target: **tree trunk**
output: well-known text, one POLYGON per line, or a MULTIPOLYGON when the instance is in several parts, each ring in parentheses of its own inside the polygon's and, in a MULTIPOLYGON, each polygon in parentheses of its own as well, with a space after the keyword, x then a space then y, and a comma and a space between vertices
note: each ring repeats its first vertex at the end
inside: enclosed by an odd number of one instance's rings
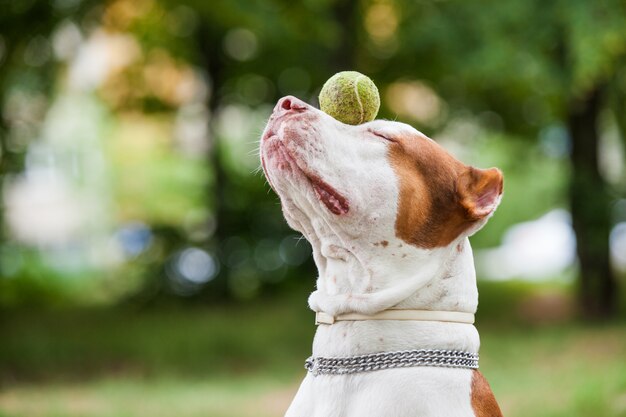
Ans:
POLYGON ((332 10, 332 14, 340 29, 340 34, 337 40, 335 49, 331 56, 331 67, 337 72, 341 71, 354 70, 356 62, 356 52, 359 28, 358 27, 358 16, 359 2, 356 0, 336 0, 332 10))
MULTIPOLYGON (((212 210, 214 216, 215 228, 211 241, 206 243, 221 258, 219 249, 224 242, 232 233, 228 224, 229 213, 225 203, 229 199, 228 191, 233 188, 225 170, 220 141, 215 128, 215 118, 221 104, 222 87, 225 65, 222 50, 222 43, 223 33, 207 24, 201 24, 197 31, 197 42, 199 46, 200 62, 207 71, 211 84, 211 90, 207 105, 210 115, 209 128, 211 144, 207 157, 207 161, 213 172, 213 184, 207 191, 207 204, 212 210)), ((206 297, 212 297, 223 298, 228 297, 228 272, 227 268, 221 268, 219 274, 211 284, 210 289, 201 293, 206 297)))
POLYGON ((578 292, 579 305, 583 317, 590 319, 598 319, 611 317, 616 313, 618 299, 616 280, 611 270, 609 249, 610 217, 610 199, 606 185, 599 172, 598 154, 599 134, 597 124, 598 115, 601 107, 602 89, 598 87, 585 97, 570 104, 567 123, 572 146, 571 155, 571 165, 570 202, 573 226, 577 241, 577 252, 580 268, 580 276, 578 292))
MULTIPOLYGON (((626 82, 621 83, 614 81, 610 86, 611 90, 613 91, 612 98, 613 111, 620 137, 622 142, 626 157, 626 96, 621 92, 626 90, 626 82)), ((626 66, 626 61, 622 65, 626 66)))

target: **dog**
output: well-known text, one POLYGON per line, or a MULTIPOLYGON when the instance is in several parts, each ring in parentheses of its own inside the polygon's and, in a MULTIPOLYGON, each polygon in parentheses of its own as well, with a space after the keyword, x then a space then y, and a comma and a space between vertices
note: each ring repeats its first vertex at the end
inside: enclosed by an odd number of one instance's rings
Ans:
POLYGON ((458 355, 474 358, 479 348, 479 336, 471 318, 477 309, 478 297, 473 257, 468 237, 482 228, 499 204, 503 190, 503 175, 497 168, 479 169, 462 164, 435 142, 409 125, 397 122, 378 120, 355 126, 343 124, 291 95, 278 100, 260 140, 261 164, 269 184, 279 197, 284 216, 290 227, 299 232, 310 242, 319 274, 315 290, 308 299, 310 308, 317 313, 319 326, 315 335, 308 373, 286 413, 286 417, 501 417, 501 412, 487 381, 474 366, 447 366, 435 360, 429 362, 429 355, 448 355, 445 360, 476 364, 473 359, 463 362, 458 355), (351 362, 379 361, 372 365, 355 368, 351 362), (348 365, 331 370, 334 358, 348 365), (407 355, 417 355, 412 363, 402 362, 407 355))

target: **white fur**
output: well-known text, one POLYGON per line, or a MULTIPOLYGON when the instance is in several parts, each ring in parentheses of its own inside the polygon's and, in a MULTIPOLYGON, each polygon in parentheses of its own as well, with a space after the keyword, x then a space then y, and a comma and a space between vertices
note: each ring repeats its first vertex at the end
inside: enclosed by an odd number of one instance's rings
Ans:
MULTIPOLYGON (((387 121, 375 121, 356 126, 345 125, 292 97, 287 97, 299 106, 297 111, 284 109, 279 101, 262 137, 261 154, 267 179, 280 197, 284 215, 289 225, 303 234, 312 245, 314 259, 318 269, 317 289, 308 297, 311 310, 337 314, 351 312, 370 314, 395 306, 406 308, 475 312, 478 302, 472 253, 466 232, 446 247, 433 249, 417 248, 396 237, 394 227, 398 208, 399 186, 397 177, 387 157, 389 142, 377 135, 388 136, 404 132, 414 134, 417 140, 430 140, 408 125, 387 121), (349 200, 349 212, 341 215, 333 214, 317 197, 305 174, 318 176, 349 200), (289 157, 275 150, 284 145, 289 157)), ((308 374, 286 415, 290 417, 374 416, 379 417, 474 416, 470 402, 471 370, 421 367, 338 376, 308 374)), ((479 338, 475 326, 455 323, 386 321, 358 321, 319 326, 313 345, 313 356, 350 356, 375 352, 425 348, 459 349, 478 352, 479 338)))

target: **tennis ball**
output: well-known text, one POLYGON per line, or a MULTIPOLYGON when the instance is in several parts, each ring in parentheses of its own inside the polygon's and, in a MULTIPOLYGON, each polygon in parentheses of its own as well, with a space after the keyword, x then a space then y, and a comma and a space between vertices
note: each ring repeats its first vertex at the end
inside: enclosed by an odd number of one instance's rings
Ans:
POLYGON ((376 86, 370 78, 356 71, 344 71, 336 74, 329 79, 322 88, 319 95, 319 99, 320 109, 341 122, 352 125, 356 125, 374 120, 378 112, 380 105, 380 98, 378 90, 376 86))

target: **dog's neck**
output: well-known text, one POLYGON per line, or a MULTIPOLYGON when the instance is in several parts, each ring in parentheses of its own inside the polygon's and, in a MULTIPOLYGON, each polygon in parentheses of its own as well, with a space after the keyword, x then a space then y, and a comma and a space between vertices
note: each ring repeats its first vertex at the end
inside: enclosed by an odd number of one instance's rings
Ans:
POLYGON ((322 311, 332 315, 352 312, 366 314, 372 314, 391 307, 415 309, 457 311, 475 313, 477 305, 477 294, 475 272, 471 247, 467 238, 463 237, 449 246, 430 251, 420 256, 413 255, 410 259, 405 259, 402 249, 390 249, 390 253, 384 258, 372 257, 347 250, 331 244, 314 247, 314 255, 319 273, 316 290, 309 299, 310 307, 315 311, 322 311))
MULTIPOLYGON (((315 255, 320 273, 316 290, 308 300, 312 310, 335 314, 351 312, 370 314, 392 307, 407 309, 456 311, 475 313, 477 307, 478 297, 472 251, 468 239, 464 237, 448 247, 436 250, 423 257, 416 257, 409 262, 394 259, 380 260, 373 259, 363 265, 366 259, 353 259, 348 251, 342 251, 342 260, 335 257, 328 257, 328 249, 315 255)), ((332 325, 319 325, 314 344, 314 355, 327 356, 348 356, 383 351, 430 348, 477 351, 479 344, 478 333, 473 325, 455 323, 404 321, 383 321, 371 320, 358 322, 339 322, 332 325)))
POLYGON ((451 248, 445 263, 437 272, 429 282, 399 303, 396 307, 432 310, 455 311, 475 313, 478 305, 478 295, 473 255, 471 245, 466 237, 451 248))

